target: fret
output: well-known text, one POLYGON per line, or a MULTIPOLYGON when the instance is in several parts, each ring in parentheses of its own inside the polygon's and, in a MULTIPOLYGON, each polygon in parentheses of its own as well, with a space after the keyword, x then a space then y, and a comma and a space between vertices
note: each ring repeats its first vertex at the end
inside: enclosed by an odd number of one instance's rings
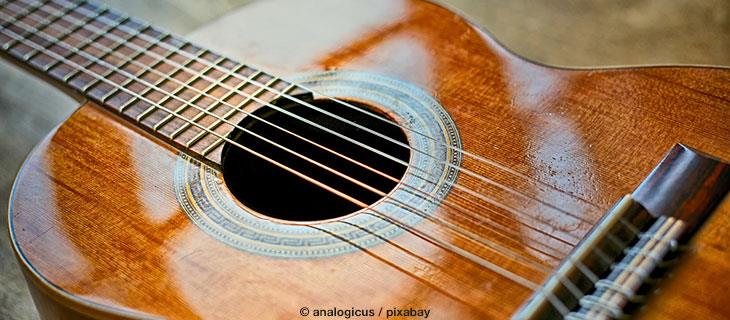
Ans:
POLYGON ((145 117, 149 115, 158 108, 157 105, 151 105, 150 107, 139 114, 135 119, 138 122, 142 122, 142 121, 145 117))
POLYGON ((201 155, 205 157, 206 157, 214 150, 224 142, 224 139, 220 138, 219 138, 207 147, 201 151, 201 155))
MULTIPOLYGON (((170 93, 163 90, 159 90, 158 88, 160 84, 166 81, 176 80, 168 75, 162 74, 162 76, 151 86, 146 89, 142 94, 142 96, 146 95, 152 88, 165 93, 165 97, 158 101, 156 105, 160 105, 172 98, 181 99, 175 96, 177 94, 188 87, 190 83, 194 82, 199 76, 194 76, 186 81, 170 93)), ((139 122, 146 116, 152 112, 158 107, 153 103, 149 108, 145 110, 135 118, 139 122)), ((142 70, 142 74, 149 72, 157 71, 145 65, 142 70)), ((187 65, 187 64, 181 66, 175 71, 170 74, 173 76, 187 65)), ((164 57, 157 62, 162 61, 174 53, 174 51, 170 52, 164 57)), ((193 101, 187 101, 184 106, 188 106, 192 105, 193 101)), ((180 108, 178 112, 183 112, 180 108)))
MULTIPOLYGON (((193 104, 197 102, 205 95, 209 95, 212 90, 220 85, 219 79, 213 82, 203 89, 193 98, 189 101, 193 104)), ((219 63, 223 59, 221 58, 214 63, 216 64, 210 64, 207 68, 200 72, 200 76, 196 77, 193 82, 197 81, 202 78, 205 73, 210 70, 219 63)), ((187 129, 192 124, 187 123, 182 126, 172 133, 172 136, 177 136, 183 131, 187 129)), ((196 116, 191 119, 191 122, 196 122, 206 114, 202 109, 196 116)), ((217 104, 213 103, 204 109, 205 111, 209 112, 214 109, 217 104)), ((186 143, 186 147, 190 147, 190 141, 186 143)))
MULTIPOLYGON (((71 79, 77 75, 93 63, 93 60, 87 58, 87 62, 79 68, 74 69, 73 71, 65 75, 62 79, 63 82, 69 83, 71 79)), ((72 54, 80 55, 81 50, 87 45, 95 41, 98 37, 86 39, 84 44, 78 47, 70 47, 66 44, 67 49, 70 50, 69 54, 65 56, 57 60, 64 60, 72 54)), ((87 23, 96 18, 93 18, 86 21, 82 21, 78 24, 78 28, 74 30, 66 30, 65 34, 69 35, 76 31, 82 27, 87 23)), ((64 38, 53 38, 49 40, 53 43, 50 45, 61 43, 64 38)), ((43 32, 37 29, 32 28, 33 32, 39 34, 47 39, 49 37, 43 32)), ((104 12, 97 12, 96 15, 97 16, 104 12)))
MULTIPOLYGON (((93 19, 88 19, 76 25, 72 28, 67 28, 59 37, 55 37, 52 44, 49 46, 49 50, 53 45, 57 45, 64 39, 85 26, 88 22, 93 19)), ((64 60, 68 58, 73 52, 67 49, 67 53, 62 55, 62 59, 57 59, 53 62, 41 68, 45 71, 47 71, 53 68, 64 60)))
MULTIPOLYGON (((105 74, 103 76, 108 76, 115 72, 121 71, 120 68, 130 63, 135 63, 134 59, 145 52, 148 49, 153 46, 158 42, 163 41, 166 36, 156 41, 151 43, 145 48, 140 48, 143 50, 139 50, 132 56, 127 56, 121 59, 121 64, 116 65, 105 74)), ((116 49, 123 45, 127 45, 127 40, 137 36, 150 27, 146 27, 139 30, 133 34, 129 34, 127 38, 115 44, 114 48, 107 49, 103 57, 104 57, 110 54, 114 54, 116 49)), ((139 79, 146 73, 152 70, 152 68, 143 65, 143 67, 126 80, 118 85, 124 87, 133 81, 139 79)), ((117 92, 120 88, 116 88, 106 94, 100 99, 103 104, 106 100, 117 92)), ((162 82, 155 82, 154 86, 158 85, 162 82)), ((129 18, 122 18, 126 21, 129 18)), ((120 112, 124 109, 120 108, 120 112)))
MULTIPOLYGON (((103 46, 101 46, 103 53, 98 59, 107 63, 111 65, 111 63, 105 60, 107 56, 114 53, 119 47, 124 44, 121 41, 120 43, 111 48, 107 48, 103 46)), ((105 32, 106 33, 116 28, 123 23, 129 19, 123 18, 118 20, 117 20, 112 23, 107 30, 99 33, 100 37, 98 39, 105 36, 105 32)), ((112 65, 112 68, 107 68, 109 69, 100 75, 105 78, 118 70, 119 66, 120 65, 112 65)), ((95 84, 91 84, 82 89, 82 92, 86 93, 89 88, 95 84)))
MULTIPOLYGON (((298 88, 294 85, 280 79, 259 71, 250 75, 246 80, 239 83, 233 91, 232 89, 229 93, 239 93, 245 98, 237 104, 222 117, 213 117, 217 119, 204 130, 200 132, 194 137, 190 141, 186 146, 193 151, 197 151, 205 157, 214 162, 218 161, 220 154, 214 152, 223 140, 219 139, 214 141, 206 147, 205 144, 208 140, 208 136, 213 134, 223 136, 227 136, 231 131, 237 127, 238 121, 246 115, 241 108, 246 105, 255 100, 260 101, 259 97, 268 92, 274 86, 279 83, 288 86, 267 100, 272 101, 298 88), (258 87, 253 93, 245 93, 239 89, 247 85, 258 87), (264 83, 255 85, 253 83, 260 77, 269 77, 270 79, 264 83), (234 114, 241 117, 237 119, 229 119, 234 114), (202 149, 197 147, 198 144, 203 144, 202 149), (225 125, 223 130, 217 130, 225 125)), ((225 104, 231 106, 229 103, 225 102, 225 98, 217 99, 217 104, 225 104)), ((236 70, 241 69, 239 65, 236 70)))
MULTIPOLYGON (((134 96, 139 99, 151 104, 155 104, 153 102, 138 94, 125 88, 129 94, 133 95, 134 96)), ((13 31, 13 35, 9 35, 13 38, 18 39, 21 38, 14 32, 13 31)), ((30 46, 36 47, 36 49, 40 49, 39 45, 35 44, 36 43, 31 43, 30 46)), ((176 116, 180 117, 184 119, 183 115, 176 114, 176 116)), ((70 62, 72 65, 73 63, 75 67, 80 67, 79 65, 75 65, 75 63, 71 62, 70 62)), ((100 76, 95 74, 91 76, 95 76, 94 77, 100 78, 100 76)), ((106 82, 110 81, 105 79, 102 81, 108 81, 106 82)))
MULTIPOLYGON (((166 102, 171 98, 186 88, 192 82, 197 78, 194 77, 187 80, 181 85, 179 86, 175 89, 158 103, 160 105, 166 102)), ((164 119, 152 126, 154 130, 158 130, 159 126, 163 125, 164 119)), ((180 112, 183 110, 181 109, 177 109, 176 112, 180 112)), ((163 80, 167 81, 169 79, 167 78, 163 78, 163 80)), ((172 115, 168 115, 169 118, 172 115)))
MULTIPOLYGON (((34 27, 38 30, 40 30, 55 22, 60 19, 73 9, 72 7, 68 7, 58 13, 54 15, 50 15, 53 17, 51 19, 45 18, 40 22, 42 24, 38 27, 34 27)), ((33 57, 41 52, 41 50, 35 50, 30 54, 24 55, 22 60, 27 61, 33 58, 33 57)), ((55 44, 58 38, 54 38, 50 43, 46 45, 41 45, 44 49, 48 48, 54 44, 55 44)), ((25 37, 25 35, 22 36, 25 37)))
MULTIPOLYGON (((236 125, 232 125, 228 122, 236 123, 241 120, 239 119, 232 121, 228 120, 235 114, 245 116, 246 114, 242 112, 242 108, 247 105, 262 93, 272 84, 280 80, 279 78, 274 77, 250 95, 238 103, 220 118, 215 121, 212 125, 207 127, 206 130, 200 133, 200 138, 212 132, 217 132, 218 127, 225 123, 231 127, 230 131, 222 133, 221 135, 225 136, 236 127, 236 125)), ((202 150, 200 154, 207 158, 210 153, 218 148, 225 140, 219 138, 202 150)), ((242 81, 230 92, 238 94, 239 89, 250 83, 246 81, 242 81)), ((264 72, 258 71, 248 77, 248 79, 254 79, 264 72)), ((231 74, 232 77, 233 72, 231 74)))
MULTIPOLYGON (((244 107, 250 103, 253 99, 261 94, 265 89, 263 86, 251 94, 247 97, 236 104, 225 114, 221 118, 216 120, 213 124, 207 128, 210 131, 214 131, 222 124, 226 121, 237 112, 242 115, 246 115, 240 111, 242 111, 242 107, 244 107)), ((240 89, 249 83, 245 81, 241 81, 233 90, 230 91, 231 94, 239 94, 240 89)), ((258 71, 249 78, 254 78, 262 73, 258 71)), ((268 85, 276 81, 274 78, 265 84, 268 85)), ((220 100, 224 101, 227 97, 220 100)))
MULTIPOLYGON (((48 37, 45 33, 41 32, 36 28, 28 25, 22 22, 16 20, 16 25, 24 25, 29 28, 25 30, 40 36, 54 43, 58 43, 58 41, 54 41, 54 38, 48 37)), ((29 41, 39 47, 35 50, 42 51, 47 51, 47 48, 39 44, 29 40, 25 38, 21 35, 15 32, 11 31, 19 36, 14 39, 20 41, 29 41)), ((85 65, 80 68, 74 69, 63 77, 64 82, 68 83, 70 79, 83 69, 88 65, 85 65)), ((8 16, 4 13, 0 13, 2 16, 8 16)), ((75 48, 70 48, 77 51, 79 51, 75 48)), ((39 10, 36 8, 34 11, 39 10)), ((60 60, 65 60, 63 59, 57 59, 60 60)))
MULTIPOLYGON (((169 36, 165 36, 154 42, 150 43, 145 47, 140 47, 141 50, 135 50, 135 53, 131 56, 126 56, 121 59, 122 63, 117 65, 118 69, 126 65, 133 63, 140 63, 135 61, 136 58, 145 53, 145 51, 160 42, 165 40, 164 39, 169 36)), ((122 39, 122 41, 115 41, 115 48, 109 51, 109 53, 114 53, 115 49, 120 47, 129 45, 129 40, 133 38, 138 36, 150 28, 151 27, 145 27, 145 28, 135 31, 135 33, 128 34, 128 37, 124 38, 119 38, 115 36, 115 38, 122 39)), ((141 77, 145 72, 152 70, 143 64, 142 68, 135 73, 135 77, 141 77)), ((166 55, 163 60, 167 58, 166 55)))
MULTIPOLYGON (((213 109, 219 105, 223 104, 231 95, 238 94, 238 90, 246 83, 242 81, 239 85, 229 90, 222 96, 213 104, 211 106, 209 110, 213 109)), ((212 131, 210 126, 206 126, 206 130, 202 131, 192 138, 186 145, 188 148, 199 140, 208 133, 206 131, 212 131)), ((219 118, 215 120, 214 124, 227 119, 234 112, 239 110, 240 105, 231 108, 228 112, 219 118)), ((226 78, 230 77, 241 68, 244 66, 242 65, 237 66, 226 74, 226 78)), ((219 86, 222 82, 223 79, 218 79, 214 84, 215 86, 219 86)), ((199 115, 200 117, 196 117, 193 121, 198 121, 199 119, 203 115, 199 115)))
MULTIPOLYGON (((274 91, 278 91, 271 100, 274 101, 278 99, 282 96, 285 95, 298 88, 295 84, 292 84, 284 81, 280 79, 277 79, 288 85, 283 89, 281 90, 276 90, 274 91)), ((264 86, 267 88, 274 88, 272 83, 272 86, 264 86)), ((278 78, 273 78, 276 79, 278 78)))
MULTIPOLYGON (((169 81, 173 79, 168 75, 161 73, 154 68, 160 64, 168 59, 176 51, 170 51, 150 66, 146 65, 142 67, 144 71, 140 76, 148 72, 156 72, 161 74, 161 78, 155 82, 154 87, 157 87, 165 81, 169 81)), ((158 105, 161 105, 174 96, 186 87, 188 83, 184 83, 184 84, 166 95, 163 99, 158 102, 158 105)), ((139 122, 145 117, 154 111, 156 108, 153 104, 151 107, 141 113, 136 119, 139 122)), ((166 35, 153 42, 150 42, 149 46, 145 50, 145 51, 153 46, 158 44, 165 38, 170 35, 166 35)), ((178 70, 177 70, 172 73, 172 75, 176 74, 178 70)), ((192 82, 193 78, 187 80, 192 82)))
POLYGON ((231 60, 128 17, 89 3, 60 0, 28 6, 31 0, 19 0, 11 5, 0 5, 0 25, 9 26, 1 35, 3 49, 11 52, 13 56, 67 84, 91 99, 99 102, 105 107, 113 109, 126 119, 169 141, 175 147, 186 149, 210 161, 216 162, 228 135, 245 115, 243 109, 254 101, 265 105, 288 91, 271 95, 271 87, 281 87, 285 81, 231 60))
MULTIPOLYGON (((167 37, 167 36, 161 38, 154 42, 149 43, 148 45, 140 50, 136 50, 132 56, 127 56, 119 66, 115 66, 115 71, 120 72, 122 67, 129 64, 135 63, 140 64, 133 59, 135 59, 146 52, 146 50, 155 45, 167 37)), ((128 86, 134 81, 140 81, 142 76, 146 73, 152 71, 153 69, 143 64, 142 67, 130 77, 122 83, 119 84, 119 88, 128 86)), ((160 85, 166 79, 160 78, 145 90, 142 94, 143 95, 147 94, 151 89, 160 85)), ((136 101, 133 99, 119 107, 119 113, 123 112, 125 108, 136 101)), ((146 26, 142 29, 137 30, 134 35, 128 38, 134 38, 151 27, 146 26)), ((128 45, 125 41, 121 43, 128 45)), ((167 57, 163 57, 162 61, 167 57)), ((114 95, 112 93, 108 96, 114 95)), ((129 73, 124 71, 122 72, 129 73)))
MULTIPOLYGON (((115 26, 111 25, 101 32, 96 34, 91 38, 84 40, 82 45, 76 48, 71 49, 75 54, 85 53, 83 50, 85 47, 103 37, 105 33, 114 28, 115 26)), ((93 60, 87 65, 82 66, 85 68, 89 66, 94 63, 105 62, 99 58, 87 53, 85 54, 93 57, 93 60)), ((64 81, 68 82, 68 79, 64 79, 64 81)), ((83 90, 81 91, 84 93, 87 91, 83 90)), ((90 19, 93 20, 95 19, 90 19)))
MULTIPOLYGON (((192 61, 197 58, 207 50, 200 50, 194 57, 189 59, 184 63, 179 65, 175 71, 170 74, 171 75, 166 78, 171 81, 174 80, 183 84, 175 89, 176 94, 184 90, 189 87, 191 83, 198 79, 201 75, 194 76, 184 81, 181 81, 174 78, 177 74, 183 70, 192 61)), ((157 130, 173 119, 169 115, 152 127, 157 130)), ((191 105, 191 101, 187 101, 174 111, 178 112, 182 112, 191 105)), ((178 52, 181 47, 174 50, 173 54, 178 52)), ((176 137, 172 134, 169 138, 173 139, 176 137)))
MULTIPOLYGON (((118 93, 120 87, 124 87, 132 81, 140 76, 145 70, 141 69, 134 74, 133 73, 133 77, 129 77, 124 81, 117 84, 118 86, 108 93, 101 98, 101 102, 104 103, 112 96, 118 93)), ((128 40, 136 36, 141 33, 145 29, 135 30, 135 33, 124 33, 129 35, 121 41, 115 43, 114 47, 110 51, 110 53, 115 51, 122 46, 126 44, 128 40)), ((132 61, 133 57, 124 58, 122 64, 116 64, 113 70, 116 71, 128 63, 132 61)), ((124 17, 125 22, 130 19, 128 17, 124 17)), ((141 54, 141 49, 136 55, 141 54)))
MULTIPOLYGON (((7 21, 2 24, 2 28, 4 29, 8 28, 13 25, 20 23, 19 19, 20 20, 31 14, 40 8, 43 5, 33 6, 29 6, 30 9, 21 7, 14 3, 8 3, 8 5, 18 7, 23 11, 17 15, 13 16, 9 16, 3 13, 0 14, 9 18, 7 21)), ((27 38, 23 35, 14 31, 10 30, 10 31, 19 35, 21 39, 14 39, 7 43, 3 44, 2 49, 8 51, 14 46, 27 38)))
MULTIPOLYGON (((153 90, 157 90, 156 87, 163 81, 159 81, 163 79, 159 79, 158 82, 148 85, 143 84, 140 82, 143 86, 147 87, 141 91, 140 96, 143 97, 148 93, 153 90)), ((119 108, 119 113, 123 113, 126 108, 130 106, 134 103, 135 103, 140 101, 136 99, 132 99, 126 103, 119 108)), ((132 82, 135 81, 139 82, 139 78, 136 74, 132 79, 131 77, 129 82, 125 82, 126 84, 119 87, 121 88, 130 89, 126 87, 133 84, 132 82)))

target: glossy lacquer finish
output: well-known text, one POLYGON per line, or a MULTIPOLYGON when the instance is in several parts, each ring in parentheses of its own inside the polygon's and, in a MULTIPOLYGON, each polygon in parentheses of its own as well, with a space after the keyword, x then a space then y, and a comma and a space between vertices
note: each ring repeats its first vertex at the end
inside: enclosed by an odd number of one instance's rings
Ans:
MULTIPOLYGON (((503 165, 510 170, 465 157, 462 165, 511 189, 519 190, 540 201, 526 199, 463 174, 458 181, 506 206, 467 202, 463 192, 454 189, 446 200, 475 212, 482 223, 473 223, 451 207, 443 207, 434 214, 530 258, 544 268, 537 272, 485 246, 480 246, 434 223, 424 221, 417 227, 466 249, 539 284, 614 202, 637 186, 675 143, 682 143, 723 159, 730 159, 730 70, 708 68, 633 68, 610 70, 561 70, 533 64, 516 57, 463 18, 438 5, 422 1, 281 1, 257 2, 192 35, 194 40, 284 77, 308 71, 339 69, 370 71, 405 80, 423 88, 441 102, 457 123, 464 149, 503 165)), ((281 259, 246 253, 216 241, 192 224, 175 199, 172 181, 177 152, 94 105, 86 104, 41 144, 25 164, 15 186, 11 214, 11 231, 29 277, 40 291, 72 308, 99 316, 108 314, 179 318, 296 318, 301 308, 428 308, 435 319, 507 318, 530 296, 531 290, 407 232, 381 245, 340 256, 314 259, 281 259)), ((727 301, 730 265, 730 205, 726 199, 692 241, 690 249, 668 279, 660 283, 661 292, 654 294, 639 315, 660 318, 730 317, 727 301)))

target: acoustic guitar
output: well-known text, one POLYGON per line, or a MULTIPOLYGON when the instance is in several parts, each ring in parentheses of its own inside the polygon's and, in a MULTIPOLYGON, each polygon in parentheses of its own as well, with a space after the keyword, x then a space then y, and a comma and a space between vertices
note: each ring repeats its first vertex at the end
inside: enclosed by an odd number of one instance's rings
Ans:
POLYGON ((578 319, 639 318, 662 319, 730 319, 730 203, 727 199, 730 179, 730 70, 706 67, 662 67, 573 70, 543 66, 513 55, 474 25, 437 3, 414 0, 272 1, 253 4, 235 16, 242 21, 240 30, 210 35, 210 43, 231 43, 236 52, 225 55, 91 2, 63 0, 0 0, 0 42, 5 57, 44 77, 85 102, 34 150, 18 174, 10 200, 9 227, 12 243, 38 309, 43 319, 194 318, 223 319, 578 319))

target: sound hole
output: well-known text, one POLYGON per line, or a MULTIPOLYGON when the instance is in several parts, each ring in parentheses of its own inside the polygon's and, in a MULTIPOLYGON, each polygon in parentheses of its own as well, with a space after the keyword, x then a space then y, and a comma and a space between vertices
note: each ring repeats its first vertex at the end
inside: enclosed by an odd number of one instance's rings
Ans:
MULTIPOLYGON (((307 181, 284 169, 229 142, 224 147, 222 165, 224 180, 231 192, 242 204, 264 215, 283 220, 305 222, 331 219, 348 215, 361 209, 361 206, 307 181)), ((325 150, 253 117, 247 116, 238 125, 248 131, 237 129, 230 136, 231 140, 272 160, 368 205, 372 205, 383 197, 311 162, 315 162, 387 194, 397 186, 396 182, 341 157, 330 151, 325 150), (287 151, 283 147, 312 160, 308 161, 287 151), (261 139, 252 133, 264 137, 282 148, 261 139)), ((409 149, 304 105, 295 103, 278 103, 279 107, 289 112, 373 148, 369 150, 268 106, 257 109, 253 114, 269 122, 398 180, 403 178, 410 155, 409 149), (402 163, 389 159, 383 154, 402 160, 402 163)), ((324 110, 407 145, 407 138, 402 129, 331 100, 315 100, 310 103, 324 110)), ((354 102, 347 102, 359 109, 383 118, 387 116, 366 105, 354 102)))

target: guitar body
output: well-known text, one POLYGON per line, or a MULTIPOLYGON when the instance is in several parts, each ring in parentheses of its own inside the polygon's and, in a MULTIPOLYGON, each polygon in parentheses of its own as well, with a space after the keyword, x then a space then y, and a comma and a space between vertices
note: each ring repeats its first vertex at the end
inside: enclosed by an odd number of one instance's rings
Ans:
MULTIPOLYGON (((13 244, 42 317, 52 319, 161 317, 165 318, 256 319, 287 319, 300 317, 300 308, 374 309, 376 313, 395 308, 430 309, 430 319, 509 319, 531 295, 532 291, 407 232, 374 246, 344 254, 306 259, 274 257, 242 251, 215 239, 192 222, 177 199, 174 173, 182 156, 178 151, 94 103, 85 103, 34 150, 19 173, 13 190, 10 217, 13 244)), ((411 83, 436 98, 456 123, 463 148, 559 190, 548 198, 590 221, 597 221, 613 203, 636 187, 675 143, 683 143, 723 159, 730 159, 730 70, 717 68, 663 67, 578 70, 557 69, 526 61, 507 51, 485 33, 454 12, 428 1, 311 1, 285 0, 253 3, 192 36, 201 43, 285 77, 326 70, 353 70, 383 75, 411 83), (261 30, 241 34, 235 30, 261 30)), ((688 250, 637 315, 649 318, 684 319, 730 317, 727 292, 730 288, 730 203, 725 199, 693 238, 688 250)), ((537 227, 562 239, 554 245, 563 256, 591 229, 588 223, 566 223, 555 229, 537 227)), ((494 220, 514 231, 513 237, 539 242, 542 236, 520 226, 525 216, 500 218, 473 207, 482 219, 494 220)), ((472 165, 474 171, 513 187, 530 188, 526 180, 500 174, 494 167, 472 165)), ((494 238, 515 251, 529 251, 511 242, 494 238)), ((548 274, 534 274, 531 279, 539 284, 548 274)), ((544 264, 553 269, 560 261, 547 260, 544 264)), ((542 216, 559 224, 562 216, 542 216)), ((473 243, 458 243, 476 251, 473 243)), ((437 225, 428 230, 439 233, 437 225)))

